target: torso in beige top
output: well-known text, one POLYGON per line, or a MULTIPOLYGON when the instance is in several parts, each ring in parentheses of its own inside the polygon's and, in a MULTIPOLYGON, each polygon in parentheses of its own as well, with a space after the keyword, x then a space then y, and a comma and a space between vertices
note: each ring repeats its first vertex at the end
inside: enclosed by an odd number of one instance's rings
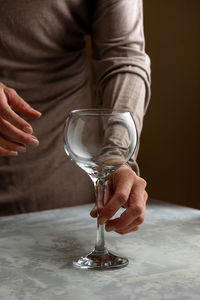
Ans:
MULTIPOLYGON (((124 108, 131 110, 135 118, 139 133, 142 127, 142 119, 148 103, 149 93, 149 60, 144 51, 143 25, 141 1, 123 0, 119 1, 109 0, 94 1, 84 0, 15 0, 0 0, 0 81, 9 87, 16 89, 20 96, 36 109, 43 113, 40 119, 31 121, 34 131, 34 135, 38 137, 40 144, 38 148, 29 148, 27 152, 16 157, 0 157, 0 215, 41 210, 81 204, 93 201, 94 197, 93 186, 88 176, 72 162, 67 157, 64 151, 62 139, 64 122, 69 111, 73 109, 96 106, 99 99, 103 102, 102 106, 124 108), (97 96, 95 101, 91 101, 89 82, 89 70, 85 50, 85 42, 84 37, 87 33, 92 36, 93 58, 97 96)), ((135 167, 134 156, 130 164, 135 167)))

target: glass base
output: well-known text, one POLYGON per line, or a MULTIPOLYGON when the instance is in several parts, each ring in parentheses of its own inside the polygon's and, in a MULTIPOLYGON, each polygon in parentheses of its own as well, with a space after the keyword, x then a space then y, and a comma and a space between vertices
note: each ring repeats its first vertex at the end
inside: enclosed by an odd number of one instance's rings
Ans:
POLYGON ((93 250, 92 252, 85 256, 77 259, 78 260, 73 262, 73 266, 80 269, 92 269, 101 270, 117 268, 122 268, 127 266, 129 262, 128 259, 123 257, 117 256, 105 249, 106 250, 101 251, 93 250))

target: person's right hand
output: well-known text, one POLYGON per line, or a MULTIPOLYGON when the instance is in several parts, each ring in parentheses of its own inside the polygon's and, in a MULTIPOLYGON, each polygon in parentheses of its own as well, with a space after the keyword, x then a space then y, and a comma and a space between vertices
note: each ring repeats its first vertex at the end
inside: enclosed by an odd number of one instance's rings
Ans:
POLYGON ((0 156, 16 156, 20 152, 26 152, 26 145, 34 146, 38 146, 39 142, 37 138, 32 135, 33 130, 30 124, 18 115, 15 111, 21 114, 22 116, 30 118, 39 118, 41 115, 41 113, 35 110, 19 96, 15 90, 4 85, 5 84, 0 83, 0 156))

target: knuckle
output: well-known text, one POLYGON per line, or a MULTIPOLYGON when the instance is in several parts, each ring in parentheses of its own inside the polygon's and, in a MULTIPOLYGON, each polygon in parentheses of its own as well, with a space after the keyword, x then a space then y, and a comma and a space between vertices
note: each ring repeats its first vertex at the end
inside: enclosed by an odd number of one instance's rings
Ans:
POLYGON ((142 224, 144 221, 144 216, 139 216, 137 219, 138 224, 142 224))
POLYGON ((147 182, 145 181, 146 180, 140 177, 138 181, 140 185, 144 187, 145 189, 147 185, 147 182))
POLYGON ((14 90, 16 89, 10 88, 6 88, 6 91, 9 95, 14 96, 18 93, 14 90))
POLYGON ((19 101, 19 106, 21 109, 25 109, 29 108, 29 105, 28 104, 21 101, 20 103, 19 101))
POLYGON ((143 207, 139 205, 135 205, 137 206, 134 206, 134 212, 135 214, 140 216, 141 214, 142 216, 143 211, 143 207))
POLYGON ((126 174, 128 174, 130 176, 135 176, 135 172, 131 169, 128 167, 126 169, 126 174))
POLYGON ((136 174, 133 170, 129 169, 126 169, 126 175, 129 179, 130 177, 130 179, 133 183, 135 180, 136 178, 137 180, 137 175, 136 174))
POLYGON ((126 195, 122 192, 117 192, 119 193, 116 193, 117 200, 120 205, 123 205, 127 200, 127 199, 126 195))

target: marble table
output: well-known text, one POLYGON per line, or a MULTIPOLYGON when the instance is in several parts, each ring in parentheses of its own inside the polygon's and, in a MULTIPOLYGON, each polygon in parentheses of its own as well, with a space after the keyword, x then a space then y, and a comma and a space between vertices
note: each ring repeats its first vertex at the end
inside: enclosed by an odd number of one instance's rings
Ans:
POLYGON ((0 300, 34 300, 38 299, 45 300, 115 300, 141 300, 162 300, 189 299, 193 300, 200 299, 200 211, 193 209, 177 206, 153 200, 149 200, 145 222, 139 231, 123 236, 112 233, 106 233, 106 239, 108 248, 129 258, 129 265, 123 269, 107 271, 77 270, 70 264, 73 258, 92 250, 95 237, 96 222, 89 216, 91 205, 87 205, 70 208, 0 218, 0 300))

